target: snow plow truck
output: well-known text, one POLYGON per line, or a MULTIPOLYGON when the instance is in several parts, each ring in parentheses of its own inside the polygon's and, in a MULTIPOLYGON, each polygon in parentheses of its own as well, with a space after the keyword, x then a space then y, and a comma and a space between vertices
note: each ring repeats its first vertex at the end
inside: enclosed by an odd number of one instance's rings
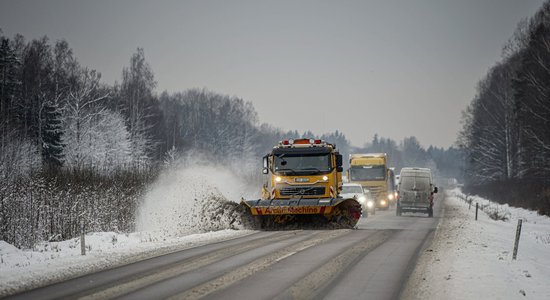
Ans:
POLYGON ((337 150, 335 145, 319 139, 290 139, 279 142, 270 153, 263 157, 263 172, 266 176, 266 181, 262 188, 262 198, 257 200, 244 200, 240 203, 246 206, 261 228, 267 228, 283 224, 301 224, 305 226, 322 223, 336 225, 332 228, 354 228, 361 216, 361 204, 355 199, 346 199, 339 197, 342 186, 342 156, 337 150))

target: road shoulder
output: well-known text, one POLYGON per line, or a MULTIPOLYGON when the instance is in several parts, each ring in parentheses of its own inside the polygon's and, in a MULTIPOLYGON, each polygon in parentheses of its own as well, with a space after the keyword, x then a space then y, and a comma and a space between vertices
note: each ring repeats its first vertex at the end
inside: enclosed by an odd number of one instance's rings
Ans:
POLYGON ((407 281, 401 294, 401 299, 443 299, 449 289, 446 282, 434 278, 434 274, 444 273, 448 267, 452 262, 447 261, 442 262, 440 257, 449 257, 448 253, 450 250, 446 241, 452 240, 452 235, 456 233, 460 226, 454 222, 457 208, 450 206, 447 200, 447 197, 443 197, 442 204, 443 208, 440 212, 442 215, 430 245, 425 245, 423 252, 419 254, 416 264, 407 281))
POLYGON ((404 288, 401 299, 516 299, 520 298, 533 299, 550 299, 550 287, 547 283, 550 273, 550 218, 539 215, 535 212, 506 205, 500 205, 479 197, 462 194, 460 190, 448 191, 444 203, 444 215, 438 226, 432 243, 421 253, 417 264, 404 288), (522 231, 517 259, 511 258, 518 219, 523 221, 522 231), (475 219, 475 203, 479 204, 480 208, 477 221, 475 219), (472 200, 473 206, 469 206, 465 199, 472 200))

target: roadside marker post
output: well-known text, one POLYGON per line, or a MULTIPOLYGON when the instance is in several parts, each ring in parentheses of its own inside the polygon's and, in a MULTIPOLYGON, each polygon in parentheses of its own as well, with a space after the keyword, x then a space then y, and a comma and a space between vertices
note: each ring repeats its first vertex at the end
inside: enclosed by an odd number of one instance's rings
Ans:
POLYGON ((518 223, 517 225, 515 241, 514 245, 513 254, 513 260, 516 260, 517 256, 517 253, 519 245, 519 241, 521 233, 522 223, 522 219, 518 219, 518 223))
POLYGON ((81 233, 80 239, 81 249, 81 255, 86 255, 85 242, 85 236, 84 223, 82 220, 80 225, 81 233))
POLYGON ((476 205, 475 218, 476 222, 478 219, 478 204, 476 201, 476 205))

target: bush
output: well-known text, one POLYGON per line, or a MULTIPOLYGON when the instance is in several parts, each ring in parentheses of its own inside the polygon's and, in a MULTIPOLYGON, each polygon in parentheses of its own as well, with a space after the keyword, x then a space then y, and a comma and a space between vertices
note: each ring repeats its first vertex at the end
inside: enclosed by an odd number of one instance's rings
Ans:
POLYGON ((540 215, 546 215, 550 216, 550 188, 548 183, 541 181, 523 179, 521 180, 517 179, 515 180, 511 180, 495 182, 479 185, 465 187, 464 192, 470 194, 475 194, 501 204, 507 204, 511 206, 520 207, 537 211, 540 215))
POLYGON ((148 184, 154 180, 156 171, 144 172, 119 171, 107 176, 88 171, 63 171, 55 173, 43 173, 30 176, 21 176, 12 180, 2 188, 0 195, 0 239, 19 247, 32 247, 37 241, 70 239, 79 235, 81 221, 85 226, 85 231, 105 231, 128 232, 134 230, 136 209, 148 184))

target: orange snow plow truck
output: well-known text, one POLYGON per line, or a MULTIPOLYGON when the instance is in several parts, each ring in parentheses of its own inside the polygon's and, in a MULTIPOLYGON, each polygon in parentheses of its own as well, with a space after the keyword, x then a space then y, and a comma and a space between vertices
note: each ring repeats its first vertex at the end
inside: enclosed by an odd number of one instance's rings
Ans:
POLYGON ((355 198, 348 199, 340 198, 339 194, 342 188, 342 157, 334 145, 318 139, 290 139, 279 142, 270 153, 263 157, 263 173, 267 177, 262 189, 262 199, 254 200, 244 200, 240 203, 245 205, 262 228, 266 228, 280 224, 298 223, 304 224, 331 223, 336 224, 338 228, 354 228, 361 215, 361 205, 355 198))

